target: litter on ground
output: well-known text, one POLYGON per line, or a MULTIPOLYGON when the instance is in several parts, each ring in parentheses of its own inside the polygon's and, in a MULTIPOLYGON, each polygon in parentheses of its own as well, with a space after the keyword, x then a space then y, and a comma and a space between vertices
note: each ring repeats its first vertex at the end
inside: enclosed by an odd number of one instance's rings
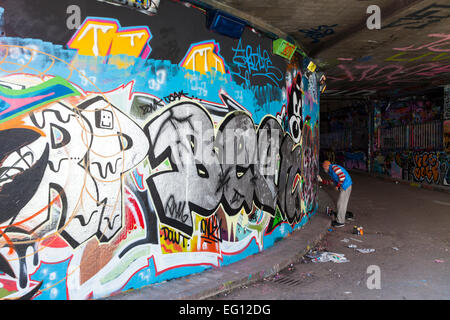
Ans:
POLYGON ((375 249, 367 249, 363 248, 365 249, 356 249, 358 252, 363 253, 370 253, 375 252, 375 249))
POLYGON ((335 253, 331 252, 319 252, 315 254, 314 253, 306 255, 306 257, 310 258, 312 262, 318 263, 319 262, 326 262, 331 261, 335 263, 342 263, 349 262, 349 261, 345 256, 344 254, 335 253))

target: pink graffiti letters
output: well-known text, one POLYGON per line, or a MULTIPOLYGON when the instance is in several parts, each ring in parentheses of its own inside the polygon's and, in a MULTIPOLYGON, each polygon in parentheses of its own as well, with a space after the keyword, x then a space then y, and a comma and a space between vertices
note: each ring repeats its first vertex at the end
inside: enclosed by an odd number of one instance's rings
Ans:
POLYGON ((414 48, 414 44, 407 47, 401 48, 393 48, 393 50, 400 51, 417 51, 421 50, 426 49, 433 52, 450 52, 450 48, 446 48, 443 46, 447 46, 450 45, 450 34, 430 34, 429 37, 436 38, 441 38, 440 40, 434 41, 430 43, 414 48))

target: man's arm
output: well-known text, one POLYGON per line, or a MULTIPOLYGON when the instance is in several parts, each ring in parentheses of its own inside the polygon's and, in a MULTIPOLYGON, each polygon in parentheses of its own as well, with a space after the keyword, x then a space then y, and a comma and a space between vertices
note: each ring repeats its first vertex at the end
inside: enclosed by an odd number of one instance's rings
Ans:
POLYGON ((331 185, 333 182, 330 180, 323 179, 319 176, 321 175, 316 176, 318 177, 318 181, 324 185, 331 185))
POLYGON ((345 180, 346 177, 344 172, 338 167, 337 166, 333 166, 332 168, 334 172, 335 172, 338 177, 338 182, 336 186, 337 188, 341 188, 342 185, 345 180))

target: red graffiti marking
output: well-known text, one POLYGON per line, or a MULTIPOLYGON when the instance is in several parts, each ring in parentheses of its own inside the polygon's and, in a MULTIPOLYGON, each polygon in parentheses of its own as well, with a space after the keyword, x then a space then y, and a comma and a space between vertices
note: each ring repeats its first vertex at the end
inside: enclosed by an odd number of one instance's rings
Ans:
POLYGON ((429 34, 428 37, 432 37, 443 38, 440 40, 434 41, 430 43, 414 48, 414 44, 407 47, 401 48, 393 48, 393 50, 400 51, 418 51, 424 49, 428 49, 429 51, 436 52, 450 52, 450 48, 443 48, 443 46, 448 45, 450 45, 450 34, 429 34))

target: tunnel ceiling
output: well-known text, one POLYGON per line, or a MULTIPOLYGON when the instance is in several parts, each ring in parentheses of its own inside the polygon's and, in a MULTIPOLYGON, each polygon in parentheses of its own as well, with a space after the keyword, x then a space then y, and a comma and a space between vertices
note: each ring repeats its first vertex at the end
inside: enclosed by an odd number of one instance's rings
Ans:
POLYGON ((450 2, 446 0, 384 0, 380 1, 358 0, 321 1, 317 0, 228 0, 216 1, 206 0, 206 2, 224 10, 230 9, 233 13, 240 12, 244 13, 242 17, 251 22, 248 16, 255 17, 256 25, 262 21, 280 31, 279 36, 283 34, 296 41, 327 76, 327 88, 323 97, 390 96, 400 94, 413 94, 450 83, 450 2), (367 12, 368 5, 377 5, 381 10, 381 29, 368 30, 367 20, 372 14, 367 12))

